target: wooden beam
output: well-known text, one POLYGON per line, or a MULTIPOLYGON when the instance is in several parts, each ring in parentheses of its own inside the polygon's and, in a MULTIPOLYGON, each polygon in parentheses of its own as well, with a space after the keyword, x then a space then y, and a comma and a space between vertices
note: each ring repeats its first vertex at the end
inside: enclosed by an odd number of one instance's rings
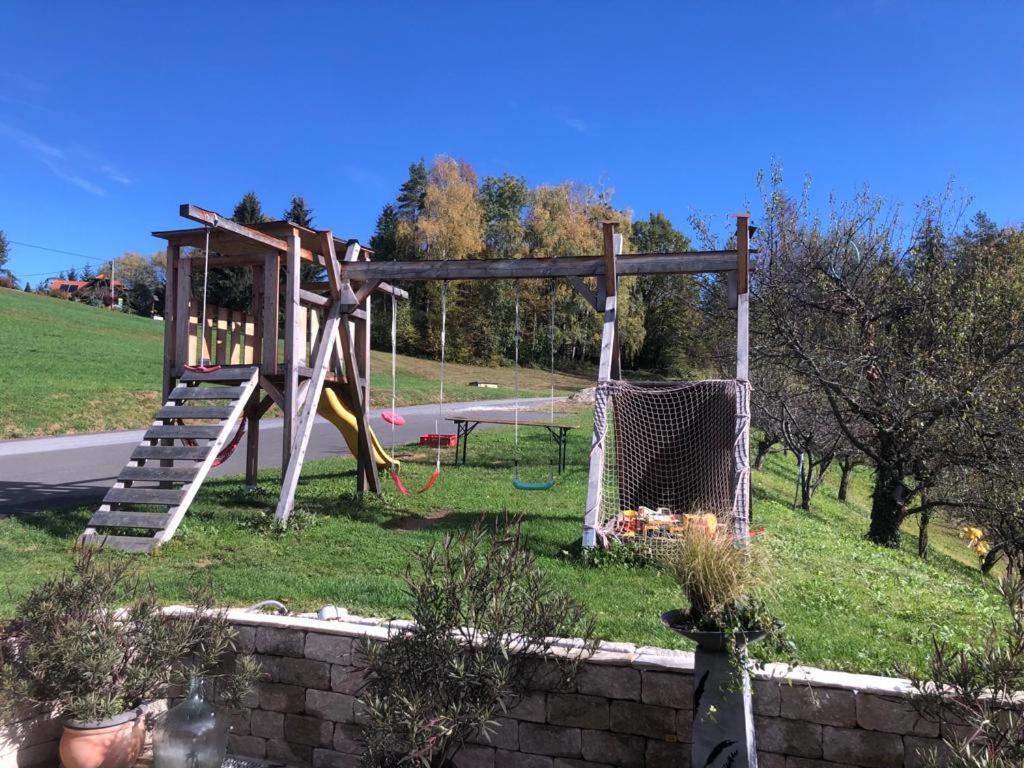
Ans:
POLYGON ((189 317, 191 313, 191 261, 179 259, 177 265, 177 273, 175 279, 175 349, 176 361, 174 367, 174 376, 180 376, 189 361, 189 317))
POLYGON ((280 252, 286 251, 290 245, 285 241, 265 234, 247 226, 238 223, 213 211, 206 210, 194 205, 185 203, 181 205, 179 211, 181 216, 206 225, 229 232, 280 252))
MULTIPOLYGON (((605 269, 603 256, 589 257, 399 261, 378 261, 347 263, 341 264, 341 277, 358 282, 377 279, 395 282, 467 279, 549 278, 576 276, 603 276, 605 269)), ((737 251, 725 251, 624 254, 617 258, 617 274, 622 275, 651 274, 689 274, 726 272, 736 269, 737 251)))
POLYGON ((737 288, 739 294, 747 293, 749 289, 748 271, 749 267, 749 235, 750 213, 737 214, 736 231, 736 256, 737 288))
MULTIPOLYGON (((175 324, 176 310, 176 275, 180 253, 180 247, 173 245, 168 245, 166 252, 164 306, 164 337, 162 387, 162 400, 166 401, 168 395, 174 384, 176 353, 176 328, 175 324)), ((187 307, 185 313, 187 318, 187 307)))
POLYGON ((320 307, 324 307, 330 304, 330 299, 317 293, 304 289, 300 287, 299 292, 300 301, 320 307))
POLYGON ((357 462, 357 474, 358 490, 368 490, 379 495, 381 490, 380 481, 373 458, 373 449, 369 434, 369 425, 367 411, 368 404, 363 402, 361 398, 362 393, 358 380, 358 364, 353 335, 350 331, 349 322, 346 317, 340 325, 341 345, 344 358, 346 385, 352 410, 358 425, 357 462))
POLYGON ((261 309, 262 313, 262 340, 261 363, 263 374, 276 375, 278 371, 279 302, 280 298, 280 278, 281 256, 276 251, 266 254, 263 272, 263 283, 261 309))
MULTIPOLYGON (((622 236, 617 233, 617 224, 613 222, 604 222, 602 225, 604 270, 603 277, 605 297, 617 297, 618 274, 617 269, 618 256, 622 251, 622 236)), ((611 329, 612 337, 611 346, 610 379, 621 379, 621 362, 617 311, 611 318, 612 325, 611 329)))
POLYGON ((736 378, 745 383, 749 378, 749 281, 748 276, 749 254, 749 214, 738 214, 736 223, 737 261, 736 273, 737 277, 737 304, 736 378))
POLYGON ((297 314, 302 310, 299 300, 300 258, 301 241, 297 232, 289 236, 285 268, 285 283, 284 306, 285 311, 284 334, 284 381, 283 388, 284 402, 282 452, 282 467, 288 467, 298 424, 298 367, 300 363, 299 319, 297 314))
POLYGON ((361 306, 370 295, 374 292, 381 281, 377 280, 371 280, 361 286, 355 291, 357 301, 361 306))
POLYGON ((334 338, 337 334, 341 323, 342 307, 340 302, 334 302, 328 311, 316 349, 313 378, 309 380, 307 395, 303 404, 285 472, 275 518, 285 524, 294 506, 294 498, 306 451, 317 411, 317 405, 323 388, 327 370, 334 344, 334 338))
POLYGON ((603 300, 594 289, 585 283, 581 277, 573 275, 566 278, 567 282, 592 306, 594 310, 600 312, 603 308, 603 300))
POLYGON ((328 280, 328 285, 331 297, 336 300, 339 296, 341 280, 338 262, 333 235, 330 230, 321 231, 322 249, 321 253, 325 260, 325 268, 327 272, 328 280))
MULTIPOLYGON (((410 298, 408 292, 383 281, 378 281, 374 292, 389 295, 393 295, 397 298, 406 299, 410 298)), ((330 287, 328 282, 302 282, 301 288, 308 291, 315 291, 317 292, 328 291, 330 287)))

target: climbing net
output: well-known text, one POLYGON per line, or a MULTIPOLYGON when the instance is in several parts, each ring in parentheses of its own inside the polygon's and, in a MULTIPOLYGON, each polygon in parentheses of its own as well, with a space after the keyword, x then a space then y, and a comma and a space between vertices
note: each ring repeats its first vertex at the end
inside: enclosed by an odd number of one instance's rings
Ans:
POLYGON ((604 467, 598 515, 599 537, 632 541, 652 550, 663 550, 689 525, 722 526, 738 537, 747 537, 749 517, 749 384, 733 380, 710 380, 694 382, 677 382, 639 385, 618 381, 603 382, 597 387, 595 405, 595 433, 604 448, 604 467))

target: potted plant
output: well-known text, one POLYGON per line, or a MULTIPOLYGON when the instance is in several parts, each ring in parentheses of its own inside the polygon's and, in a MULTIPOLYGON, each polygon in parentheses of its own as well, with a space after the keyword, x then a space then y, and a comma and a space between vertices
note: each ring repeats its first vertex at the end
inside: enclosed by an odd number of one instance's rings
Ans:
POLYGON ((757 592, 764 582, 766 563, 762 549, 748 540, 738 541, 731 534, 713 526, 694 524, 687 526, 663 557, 689 606, 662 613, 662 621, 671 630, 696 642, 694 678, 694 731, 692 751, 692 764, 716 768, 720 766, 756 766, 756 759, 747 651, 749 643, 765 639, 775 651, 789 646, 783 635, 783 626, 768 610, 757 592))
POLYGON ((193 677, 208 677, 220 684, 220 698, 228 704, 237 703, 259 676, 259 667, 251 657, 235 656, 234 631, 222 612, 213 611, 210 589, 195 589, 191 598, 195 610, 171 616, 163 611, 152 588, 131 571, 127 558, 107 559, 92 549, 79 549, 72 568, 39 584, 19 603, 16 619, 0 629, 0 707, 41 706, 64 718, 65 726, 59 749, 64 768, 128 768, 138 756, 145 738, 143 706, 164 697, 193 677))

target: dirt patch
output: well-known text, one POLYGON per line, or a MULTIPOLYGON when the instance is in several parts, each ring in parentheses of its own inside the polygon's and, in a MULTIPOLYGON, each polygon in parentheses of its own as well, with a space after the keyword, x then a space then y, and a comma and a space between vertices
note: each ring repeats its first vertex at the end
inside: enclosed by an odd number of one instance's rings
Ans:
POLYGON ((412 531, 424 530, 433 527, 453 513, 454 510, 447 508, 435 508, 423 516, 410 515, 396 518, 390 521, 385 527, 389 529, 412 531))

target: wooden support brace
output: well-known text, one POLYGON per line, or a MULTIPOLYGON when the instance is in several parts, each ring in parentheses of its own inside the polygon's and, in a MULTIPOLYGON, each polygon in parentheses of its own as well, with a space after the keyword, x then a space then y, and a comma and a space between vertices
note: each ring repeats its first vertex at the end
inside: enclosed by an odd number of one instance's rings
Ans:
POLYGON ((582 277, 576 276, 569 276, 565 278, 581 296, 598 312, 603 311, 604 307, 603 296, 599 295, 599 291, 595 290, 585 283, 582 277))
POLYGON ((353 335, 350 331, 348 318, 341 323, 340 330, 346 375, 346 385, 351 406, 358 425, 357 475, 359 491, 368 490, 378 495, 381 491, 380 479, 373 461, 373 454, 367 410, 368 404, 362 401, 362 390, 358 380, 359 368, 353 335))
POLYGON ((275 515, 276 519, 285 524, 294 506, 294 497, 317 410, 317 404, 324 385, 334 339, 341 323, 341 302, 335 302, 328 311, 318 343, 313 377, 309 380, 307 392, 300 413, 294 441, 291 447, 289 459, 282 484, 281 493, 275 515))

